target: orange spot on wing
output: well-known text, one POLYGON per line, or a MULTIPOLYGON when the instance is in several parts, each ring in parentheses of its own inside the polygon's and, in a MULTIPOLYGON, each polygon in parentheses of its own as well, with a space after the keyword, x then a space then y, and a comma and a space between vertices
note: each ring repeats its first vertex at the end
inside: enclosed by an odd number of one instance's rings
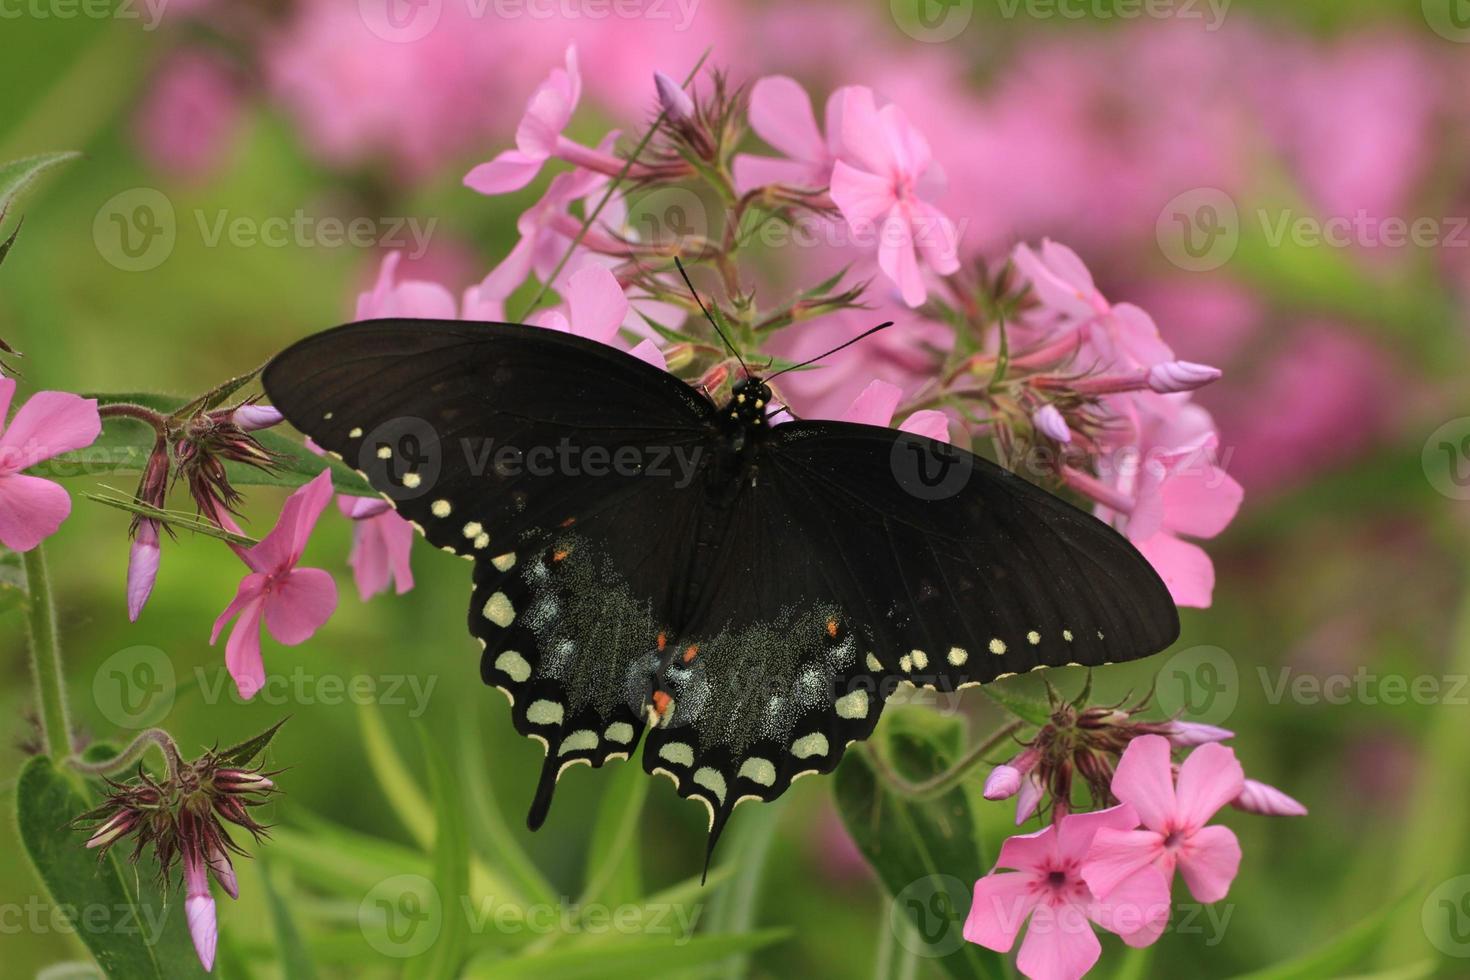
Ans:
POLYGON ((552 561, 558 563, 564 560, 570 553, 570 549, 559 549, 553 552, 552 561))
POLYGON ((828 619, 826 626, 826 630, 829 637, 836 638, 838 631, 838 625, 835 619, 828 619))
POLYGON ((572 526, 576 521, 576 517, 572 516, 574 517, 569 517, 562 521, 560 526, 564 528, 572 526))
POLYGON ((692 662, 698 654, 699 647, 697 645, 690 645, 683 654, 683 661, 686 663, 692 662))
POLYGON ((665 649, 667 642, 667 634, 661 631, 657 636, 656 642, 658 650, 661 652, 665 649))
POLYGON ((655 691, 652 695, 653 708, 656 715, 662 717, 667 710, 672 700, 671 696, 662 691, 655 691))

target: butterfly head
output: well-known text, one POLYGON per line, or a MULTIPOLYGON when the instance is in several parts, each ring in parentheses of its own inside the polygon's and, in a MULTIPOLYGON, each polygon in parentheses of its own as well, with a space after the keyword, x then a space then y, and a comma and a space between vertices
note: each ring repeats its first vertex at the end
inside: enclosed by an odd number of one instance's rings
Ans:
POLYGON ((730 400, 721 413, 727 422, 745 429, 762 428, 766 426, 765 418, 770 409, 772 393, 768 385, 761 379, 754 377, 746 377, 733 384, 730 400))

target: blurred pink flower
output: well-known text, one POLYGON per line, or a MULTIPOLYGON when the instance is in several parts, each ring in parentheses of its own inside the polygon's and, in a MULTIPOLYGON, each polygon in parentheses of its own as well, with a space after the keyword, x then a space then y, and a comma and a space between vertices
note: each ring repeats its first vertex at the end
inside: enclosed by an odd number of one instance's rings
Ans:
MULTIPOLYGON (((844 421, 882 427, 890 426, 903 394, 899 387, 882 380, 874 380, 858 396, 840 417, 844 421)), ((943 412, 935 410, 922 410, 910 414, 898 428, 903 431, 945 442, 950 442, 949 419, 943 412)))
POLYGON ((378 277, 371 289, 358 295, 354 319, 398 318, 449 319, 500 321, 504 318, 503 298, 486 289, 483 283, 466 289, 461 309, 457 309, 453 294, 441 284, 426 280, 398 279, 397 272, 403 256, 398 250, 385 254, 380 264, 378 277))
POLYGON ((222 164, 229 153, 240 122, 242 103, 241 81, 220 57, 204 49, 180 49, 168 57, 152 80, 134 119, 135 134, 144 156, 157 168, 188 178, 207 176, 222 164))
MULTIPOLYGON (((593 261, 586 261, 567 277, 563 294, 566 300, 565 308, 540 310, 528 319, 531 324, 584 337, 624 350, 619 331, 629 318, 631 304, 611 270, 593 261)), ((630 350, 632 355, 662 370, 667 366, 662 353, 651 339, 643 339, 630 350)))
POLYGON ((841 91, 841 141, 845 158, 834 163, 830 195, 856 236, 878 235, 878 265, 899 288, 905 303, 912 308, 921 305, 929 293, 919 266, 920 255, 931 270, 944 276, 958 271, 958 237, 954 223, 921 195, 932 190, 938 176, 928 143, 895 104, 878 108, 871 89, 855 85, 841 91))
POLYGON ((0 438, 0 544, 14 551, 29 551, 56 531, 71 512, 70 496, 58 483, 24 474, 24 469, 64 453, 90 446, 100 434, 101 423, 96 400, 58 391, 38 391, 4 424, 17 387, 13 379, 0 376, 0 424, 5 426, 0 438))
POLYGON ((360 597, 365 601, 385 591, 391 582, 399 596, 410 591, 414 585, 410 562, 411 551, 415 533, 411 524, 397 513, 385 500, 338 494, 337 503, 340 511, 353 521, 353 535, 349 561, 360 597))
POLYGON ((1017 958, 1017 969, 1031 980, 1078 980, 1096 963, 1102 949, 1091 923, 1120 935, 1129 946, 1150 946, 1162 932, 1171 910, 1167 882, 1161 872, 1145 863, 1120 879, 1102 901, 1096 896, 1083 876, 1084 862, 1097 835, 1123 832, 1138 825, 1138 817, 1131 807, 1124 805, 1105 810, 1065 816, 1060 823, 1034 833, 1010 838, 1002 844, 996 867, 1015 869, 1009 872, 993 871, 975 884, 973 903, 962 931, 966 940, 999 952, 1009 952, 1028 918, 1031 923, 1017 958))
POLYGON ((330 618, 337 605, 337 589, 330 574, 320 569, 297 567, 311 532, 332 495, 331 473, 325 470, 289 497, 274 528, 256 546, 238 551, 250 570, 240 583, 235 597, 215 622, 210 641, 214 645, 227 622, 238 617, 226 645, 226 664, 242 698, 252 698, 265 681, 259 634, 262 618, 271 635, 282 644, 297 645, 307 640, 330 618))
POLYGON ((825 110, 825 138, 817 126, 810 98, 804 88, 791 78, 779 75, 762 78, 750 89, 749 118, 751 127, 766 143, 785 154, 786 159, 747 154, 738 154, 733 163, 737 188, 742 194, 762 185, 781 184, 803 188, 818 189, 828 187, 834 165, 840 153, 842 90, 835 91, 828 98, 825 110))
POLYGON ((562 135, 580 101, 582 84, 577 62, 575 45, 567 47, 564 68, 555 68, 529 99, 516 133, 516 149, 504 151, 489 162, 476 166, 464 178, 465 185, 483 194, 503 194, 523 188, 535 179, 543 164, 565 146, 575 146, 562 135))
POLYGON ((1223 807, 1239 797, 1244 787, 1244 775, 1232 749, 1214 742, 1194 749, 1179 767, 1176 787, 1168 739, 1157 735, 1134 737, 1122 755, 1112 781, 1113 795, 1136 811, 1142 829, 1116 827, 1099 830, 1088 853, 1081 874, 1094 893, 1107 898, 1141 869, 1156 868, 1171 882, 1177 866, 1195 900, 1207 903, 1224 899, 1239 868, 1241 853, 1236 835, 1226 827, 1206 824, 1223 807))

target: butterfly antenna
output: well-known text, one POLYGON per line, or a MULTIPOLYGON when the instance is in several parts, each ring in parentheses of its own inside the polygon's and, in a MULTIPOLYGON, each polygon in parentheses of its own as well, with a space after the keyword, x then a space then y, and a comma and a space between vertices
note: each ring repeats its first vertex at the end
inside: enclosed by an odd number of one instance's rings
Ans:
POLYGON ((738 351, 730 341, 700 297, 678 256, 674 256, 674 261, 690 292, 704 315, 727 348, 736 358, 747 376, 751 376, 751 372, 738 351))
POLYGON ((878 325, 822 354, 797 364, 791 365, 765 379, 769 381, 787 372, 811 365, 856 343, 876 333, 893 325, 893 321, 888 321, 878 325))

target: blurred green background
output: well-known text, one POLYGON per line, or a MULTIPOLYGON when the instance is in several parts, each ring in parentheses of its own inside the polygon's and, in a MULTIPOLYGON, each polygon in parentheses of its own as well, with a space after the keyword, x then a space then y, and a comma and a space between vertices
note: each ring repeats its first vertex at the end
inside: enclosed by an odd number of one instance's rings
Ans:
MULTIPOLYGON (((821 7, 834 39, 859 23, 868 47, 803 54, 767 6, 709 3, 715 62, 743 80, 776 70, 819 81, 910 75, 916 97, 930 68, 974 92, 975 114, 946 116, 957 131, 1031 113, 1023 129, 1051 127, 1042 92, 1115 115, 1109 144, 1026 187, 1073 201, 1064 215, 1008 213, 996 241, 1052 235, 1077 247, 1105 284, 1151 308, 1182 356, 1228 363, 1215 403, 1225 440, 1251 467, 1242 517, 1209 548, 1218 566, 1214 608, 1187 612, 1177 652, 1096 675, 1102 702, 1158 684, 1165 707, 1185 707, 1189 680, 1219 679, 1193 716, 1231 728, 1248 774, 1285 789, 1312 809, 1305 820, 1226 815, 1246 854, 1230 897, 1209 916, 1182 918, 1147 956, 1129 955, 1109 936, 1098 975, 1231 977, 1308 952, 1405 897, 1364 957, 1299 975, 1470 976, 1470 834, 1470 535, 1463 478, 1470 469, 1464 302, 1470 241, 1391 251, 1272 243, 1248 217, 1259 207, 1320 216, 1344 200, 1325 191, 1341 171, 1395 170, 1395 159, 1363 159, 1362 149, 1415 141, 1413 174, 1390 173, 1379 217, 1467 214, 1463 97, 1470 59, 1450 3, 1236 2, 1215 40, 1272 55, 1208 68, 1188 54, 1154 60, 1196 99, 1199 116, 1229 115, 1230 192, 1246 217, 1234 257, 1201 275, 1172 269, 1152 240, 1156 214, 1175 193, 1228 179, 1171 172, 1139 195, 1154 207, 1123 221, 1088 209, 1080 186, 1150 169, 1176 149, 1144 125, 1183 128, 1165 77, 1121 79, 1122 93, 1088 87, 1159 32, 1145 17, 1041 15, 973 2, 963 34, 942 43, 914 39, 910 7, 865 2, 821 7), (1220 337, 1247 320, 1251 338, 1222 351, 1220 337), (1048 78, 1027 54, 1057 44, 1048 78), (1321 127, 1304 150, 1290 124, 1321 127)), ((350 149, 324 149, 285 67, 293 6, 232 2, 167 8, 154 31, 126 17, 61 16, 62 4, 8 7, 0 27, 0 160, 60 148, 86 155, 48 176, 22 203, 26 227, 0 273, 0 336, 22 352, 23 389, 195 393, 259 363, 301 335, 344 320, 381 257, 372 247, 211 243, 198 222, 312 215, 438 218, 431 250, 415 268, 458 289, 478 279, 513 243, 514 218, 530 197, 481 198, 458 185, 463 171, 508 145, 516 112, 565 42, 552 19, 496 86, 461 92, 460 131, 415 156, 392 149, 411 121, 385 112, 350 149), (141 187, 165 195, 177 219, 172 245, 155 267, 132 272, 105 230, 110 200, 141 187), (229 64, 226 96, 200 96, 203 118, 226 121, 201 150, 186 139, 199 120, 154 101, 171 58, 203 50, 229 64)), ((50 548, 74 718, 88 739, 126 740, 115 677, 133 647, 156 647, 174 678, 154 705, 188 752, 238 740, 290 715, 271 752, 286 792, 270 809, 279 840, 264 850, 273 881, 322 976, 397 976, 403 963, 374 949, 356 925, 371 884, 421 849, 422 817, 364 738, 388 738, 419 785, 427 786, 415 725, 425 727, 468 798, 471 842, 484 845, 485 808, 496 810, 558 895, 580 895, 601 801, 611 792, 636 792, 611 771, 572 770, 544 830, 531 836, 522 823, 542 751, 511 732, 504 701, 478 682, 478 649, 461 628, 468 586, 464 564, 425 547, 414 552, 415 590, 359 603, 345 570, 350 526, 329 512, 307 561, 339 572, 343 606, 313 642, 295 649, 265 641, 266 668, 301 686, 243 704, 221 691, 224 657, 207 636, 241 575, 236 558, 202 538, 166 543, 157 589, 139 624, 127 623, 122 587, 128 548, 124 516, 81 500, 50 548), (360 675, 378 692, 365 710, 337 685, 360 675)), ((891 927, 889 901, 850 843, 831 804, 831 779, 802 780, 769 814, 744 807, 719 852, 733 870, 680 906, 728 930, 789 929, 727 975, 843 977, 938 972, 891 927)), ((656 780, 634 832, 637 871, 614 890, 631 898, 685 882, 702 860, 705 815, 656 780)), ((85 954, 64 931, 27 924, 15 910, 46 899, 17 845, 0 850, 0 971, 19 978, 85 954)), ((242 862, 240 901, 220 903, 225 969, 260 978, 285 975, 258 862, 242 862)), ((11 796, 32 699, 21 615, 0 618, 0 716, 10 719, 0 755, 0 786, 11 796)), ((708 41, 642 33, 636 23, 615 41, 635 71, 687 67, 708 41)), ((587 67, 591 122, 641 123, 648 93, 619 94, 587 67)), ((1003 142, 976 151, 992 192, 1029 179, 1037 160, 1003 142)), ((493 933, 478 943, 576 947, 597 937, 493 933)), ((973 691, 959 710, 978 737, 1002 716, 973 691)), ((281 503, 278 493, 252 493, 247 512, 263 533, 281 503)), ((982 807, 990 851, 1010 827, 1010 805, 982 807)), ((361 84, 366 101, 397 84, 410 102, 428 75, 361 84)), ((1176 132, 1185 147, 1220 162, 1207 133, 1176 132)), ((335 65, 342 98, 358 91, 351 70, 335 65)), ((441 63, 457 87, 483 76, 441 63)), ((369 51, 353 70, 390 73, 369 51)), ((1053 675, 1064 691, 1083 683, 1071 669, 1053 675)), ((373 116, 374 104, 341 109, 340 117, 373 116)), ((678 963, 652 960, 645 972, 665 976, 678 963)), ((604 28, 577 25, 586 44, 604 28)))

